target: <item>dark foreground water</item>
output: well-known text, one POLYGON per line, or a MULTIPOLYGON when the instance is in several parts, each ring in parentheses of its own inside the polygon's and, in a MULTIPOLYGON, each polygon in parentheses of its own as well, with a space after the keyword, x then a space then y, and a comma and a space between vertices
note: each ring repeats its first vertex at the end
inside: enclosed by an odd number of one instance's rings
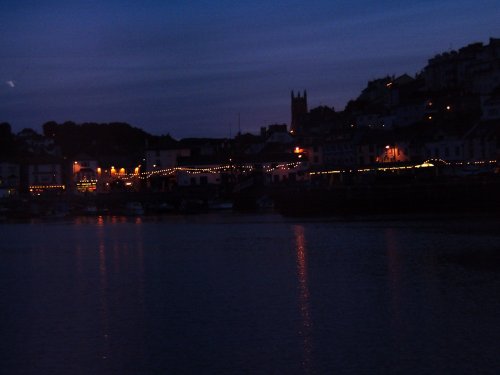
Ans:
POLYGON ((492 218, 436 218, 295 220, 273 215, 247 215, 226 214, 185 217, 142 218, 76 218, 68 221, 0 224, 0 267, 0 373, 5 374, 411 374, 499 374, 500 365, 500 221, 492 218))

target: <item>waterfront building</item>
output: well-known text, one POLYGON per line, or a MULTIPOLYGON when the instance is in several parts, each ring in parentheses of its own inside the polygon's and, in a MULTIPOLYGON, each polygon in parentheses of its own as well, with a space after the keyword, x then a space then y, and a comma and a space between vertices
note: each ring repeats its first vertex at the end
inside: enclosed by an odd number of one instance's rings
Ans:
POLYGON ((361 138, 357 146, 357 160, 359 166, 370 166, 376 164, 411 162, 410 151, 410 142, 404 139, 394 139, 394 137, 376 132, 377 133, 368 134, 361 138))
POLYGON ((500 120, 494 120, 482 121, 472 128, 464 137, 464 159, 470 161, 483 161, 500 160, 500 120))
POLYGON ((145 171, 153 171, 161 169, 165 169, 177 167, 179 158, 185 157, 189 157, 191 154, 190 148, 168 148, 163 149, 159 148, 146 150, 145 155, 145 171))
POLYGON ((182 144, 169 136, 163 136, 155 142, 150 142, 146 148, 142 166, 143 171, 156 171, 154 170, 173 168, 178 166, 178 159, 181 157, 187 157, 191 155, 191 151, 188 145, 182 144))
POLYGON ((19 192, 20 184, 20 165, 16 162, 8 160, 0 160, 0 197, 11 197, 15 195, 19 192))
POLYGON ((425 159, 441 159, 448 162, 453 161, 464 161, 464 143, 463 134, 455 133, 457 132, 448 133, 443 130, 438 130, 433 136, 424 143, 423 148, 424 152, 423 153, 425 159))
POLYGON ((66 188, 62 165, 62 159, 58 157, 47 155, 43 156, 39 156, 28 161, 26 165, 28 189, 32 195, 53 194, 64 192, 66 188))
POLYGON ((500 120, 500 83, 494 90, 487 95, 481 96, 481 106, 482 120, 488 121, 489 120, 500 120))
POLYGON ((102 171, 97 160, 96 159, 84 154, 78 154, 72 162, 71 184, 71 188, 74 192, 81 193, 95 193, 97 190, 97 183, 98 179, 101 175, 102 171))
POLYGON ((190 164, 182 163, 184 164, 175 170, 175 180, 178 187, 195 186, 221 185, 223 181, 227 181, 228 176, 231 172, 230 164, 224 164, 219 162, 207 161, 204 162, 200 161, 195 164, 190 164))

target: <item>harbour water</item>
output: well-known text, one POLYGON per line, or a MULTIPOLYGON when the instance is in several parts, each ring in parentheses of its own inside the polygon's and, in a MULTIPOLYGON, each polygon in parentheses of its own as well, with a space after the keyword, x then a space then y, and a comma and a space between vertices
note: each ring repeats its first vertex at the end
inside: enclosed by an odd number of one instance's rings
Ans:
POLYGON ((390 217, 291 219, 272 214, 256 215, 224 213, 189 216, 140 217, 78 217, 65 220, 0 223, 0 325, 1 329, 0 368, 2 374, 414 374, 498 374, 500 367, 498 352, 500 326, 500 219, 489 217, 390 217))

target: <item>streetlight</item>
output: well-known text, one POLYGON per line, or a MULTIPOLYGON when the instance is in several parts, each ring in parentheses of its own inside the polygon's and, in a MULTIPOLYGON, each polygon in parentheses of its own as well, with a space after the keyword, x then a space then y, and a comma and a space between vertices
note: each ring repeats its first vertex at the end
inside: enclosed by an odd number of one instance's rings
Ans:
POLYGON ((386 151, 386 159, 390 161, 392 160, 390 159, 394 157, 389 154, 391 154, 390 150, 391 152, 391 147, 390 145, 386 145, 385 147, 386 151))
POLYGON ((72 166, 73 178, 74 179, 76 179, 76 174, 78 171, 78 161, 74 161, 72 166))

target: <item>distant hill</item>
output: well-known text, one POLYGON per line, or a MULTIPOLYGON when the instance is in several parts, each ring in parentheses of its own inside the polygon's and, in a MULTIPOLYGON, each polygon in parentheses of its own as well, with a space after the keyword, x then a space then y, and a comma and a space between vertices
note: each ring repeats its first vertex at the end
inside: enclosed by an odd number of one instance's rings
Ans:
POLYGON ((76 124, 72 122, 67 122, 60 124, 53 122, 48 122, 43 125, 43 132, 46 137, 54 139, 55 143, 61 147, 62 154, 69 157, 84 153, 95 156, 108 155, 125 155, 142 154, 154 137, 141 129, 132 126, 126 123, 90 123, 76 124))

